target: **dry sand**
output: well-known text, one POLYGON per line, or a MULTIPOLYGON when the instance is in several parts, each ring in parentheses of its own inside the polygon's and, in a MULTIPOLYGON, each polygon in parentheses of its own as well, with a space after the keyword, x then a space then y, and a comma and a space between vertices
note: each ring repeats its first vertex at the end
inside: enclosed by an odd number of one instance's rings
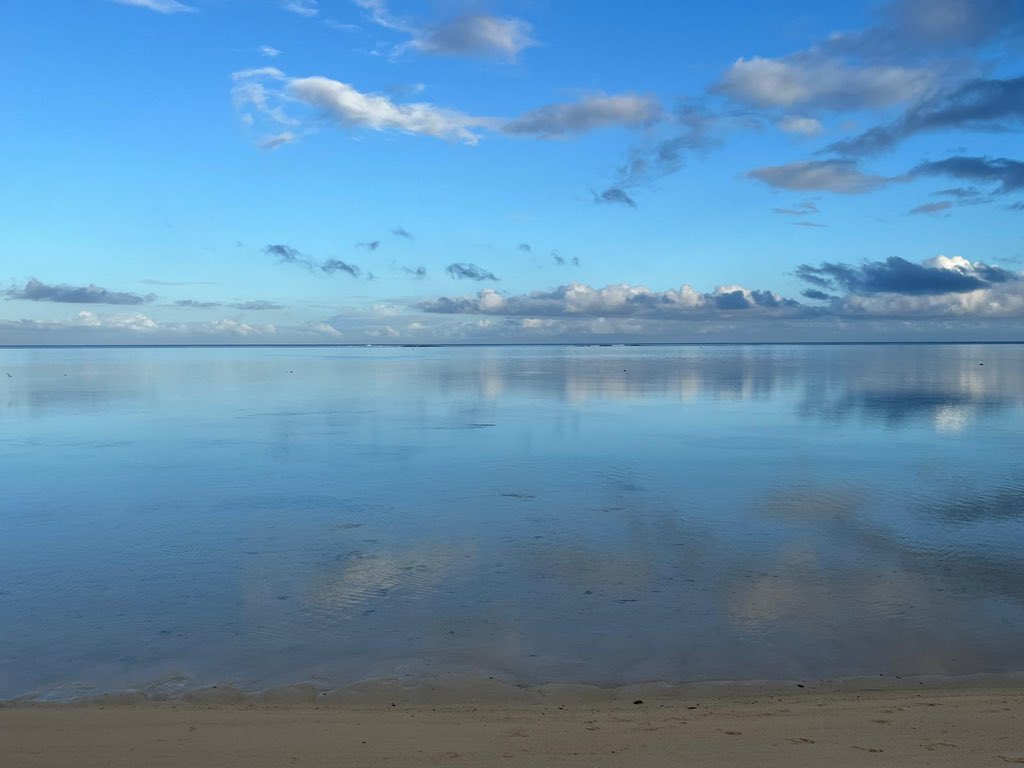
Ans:
POLYGON ((171 701, 149 701, 137 696, 112 696, 66 705, 15 703, 0 706, 0 765, 13 768, 119 766, 258 767, 304 766, 740 766, 996 766, 1024 763, 1024 684, 1021 680, 991 680, 962 682, 857 681, 835 684, 636 686, 606 691, 577 685, 523 690, 486 682, 445 686, 376 684, 323 695, 304 685, 250 697, 222 688, 171 701))

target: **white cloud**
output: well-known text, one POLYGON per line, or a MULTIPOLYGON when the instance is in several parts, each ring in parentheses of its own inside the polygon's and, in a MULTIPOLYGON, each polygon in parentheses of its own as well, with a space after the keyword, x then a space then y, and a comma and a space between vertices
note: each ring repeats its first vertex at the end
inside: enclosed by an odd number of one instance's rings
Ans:
POLYGON ((307 17, 311 17, 315 16, 319 13, 318 4, 318 0, 284 0, 282 7, 286 10, 299 15, 307 17))
POLYGON ((477 143, 480 137, 470 129, 491 122, 455 111, 441 108, 428 103, 396 104, 385 96, 363 93, 346 83, 320 76, 314 76, 289 80, 287 91, 291 97, 308 105, 321 109, 343 125, 350 127, 363 127, 378 131, 393 130, 471 144, 477 143))
POLYGON ((123 5, 144 8, 164 14, 187 13, 196 12, 197 9, 176 0, 113 0, 113 2, 123 5))
POLYGON ((270 58, 275 58, 281 54, 282 52, 270 45, 263 45, 259 47, 259 52, 263 55, 270 58))
POLYGON ((816 136, 821 134, 824 130, 822 123, 818 119, 796 115, 787 115, 779 120, 778 127, 785 132, 799 134, 807 136, 816 136))
POLYGON ((925 94, 935 83, 934 74, 927 70, 890 65, 866 66, 853 66, 831 57, 815 54, 799 54, 781 59, 754 57, 747 59, 739 58, 726 72, 716 89, 736 100, 762 107, 777 107, 788 108, 806 106, 835 110, 852 110, 881 107, 913 100, 925 94))
POLYGON ((514 18, 502 18, 484 14, 471 14, 454 19, 425 31, 412 42, 410 47, 424 52, 444 55, 495 56, 515 60, 520 52, 526 48, 537 45, 532 36, 532 27, 528 22, 514 18))

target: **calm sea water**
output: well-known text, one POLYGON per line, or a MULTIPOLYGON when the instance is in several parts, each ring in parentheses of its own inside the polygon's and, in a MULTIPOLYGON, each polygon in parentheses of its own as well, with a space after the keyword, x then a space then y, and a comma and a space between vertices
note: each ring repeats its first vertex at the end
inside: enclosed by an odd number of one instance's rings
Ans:
POLYGON ((820 678, 843 675, 959 674, 1024 670, 1024 346, 909 346, 328 349, 0 349, 0 699, 28 694, 67 697, 129 687, 165 693, 226 681, 251 690, 304 680, 328 687, 380 676, 494 675, 517 682, 820 678))

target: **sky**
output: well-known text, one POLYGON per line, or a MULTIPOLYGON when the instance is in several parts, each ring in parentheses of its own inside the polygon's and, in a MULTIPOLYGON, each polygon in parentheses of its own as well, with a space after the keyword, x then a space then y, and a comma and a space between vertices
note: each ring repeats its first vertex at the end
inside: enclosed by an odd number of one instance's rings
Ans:
POLYGON ((6 52, 0 127, 0 198, 6 243, 0 254, 0 344, 464 343, 1024 340, 1024 0, 890 0, 842 3, 648 0, 640 4, 550 0, 13 0, 3 5, 0 44, 6 52))

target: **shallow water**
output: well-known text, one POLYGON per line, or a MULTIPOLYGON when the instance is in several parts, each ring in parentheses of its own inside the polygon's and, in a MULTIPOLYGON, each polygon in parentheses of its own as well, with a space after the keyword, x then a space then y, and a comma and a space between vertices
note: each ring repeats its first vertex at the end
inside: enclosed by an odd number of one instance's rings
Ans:
POLYGON ((608 684, 653 680, 821 678, 854 675, 962 674, 1024 670, 1024 345, 284 349, 0 349, 0 700, 34 692, 54 699, 129 687, 165 694, 226 681, 250 690, 303 680, 330 687, 376 676, 494 675, 515 682, 575 681, 608 684))

